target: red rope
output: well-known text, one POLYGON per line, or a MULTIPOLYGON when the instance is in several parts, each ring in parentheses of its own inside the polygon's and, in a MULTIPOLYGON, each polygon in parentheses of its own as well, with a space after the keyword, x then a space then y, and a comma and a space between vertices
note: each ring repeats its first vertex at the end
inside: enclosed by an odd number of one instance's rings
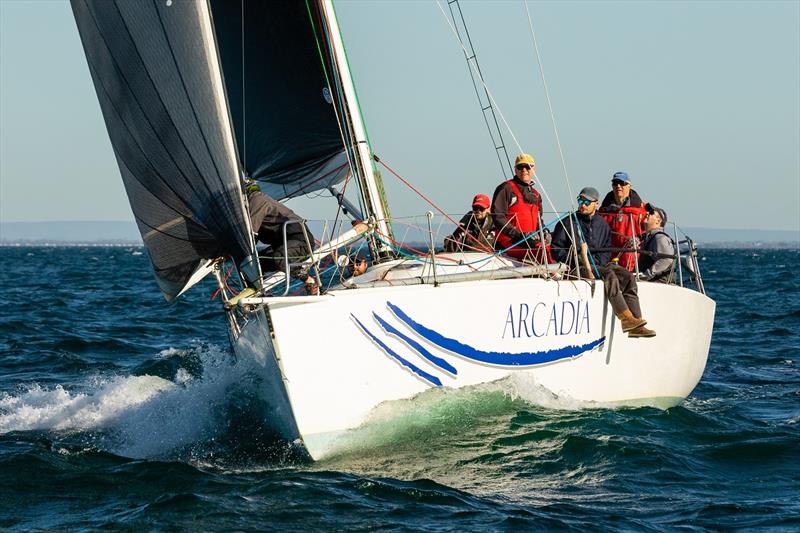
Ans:
MULTIPOLYGON (((230 277, 233 271, 234 265, 232 264, 229 269, 227 274, 223 281, 224 286, 233 294, 236 295, 238 292, 234 290, 228 285, 227 281, 230 277)), ((216 298, 221 291, 222 287, 220 287, 213 293, 210 299, 212 302, 216 298)))
MULTIPOLYGON (((456 221, 434 203, 420 191, 416 188, 376 155, 373 154, 374 160, 382 165, 404 184, 408 187, 451 222, 457 226, 460 226, 460 223, 456 221)), ((465 235, 475 241, 480 251, 489 251, 493 252, 495 250, 490 250, 487 246, 474 236, 467 231, 464 231, 465 235)))

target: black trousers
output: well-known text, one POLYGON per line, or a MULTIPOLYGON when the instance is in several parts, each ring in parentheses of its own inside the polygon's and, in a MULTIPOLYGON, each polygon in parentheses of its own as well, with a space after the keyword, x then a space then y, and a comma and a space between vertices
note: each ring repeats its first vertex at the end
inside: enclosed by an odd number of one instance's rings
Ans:
POLYGON ((638 290, 635 275, 624 268, 616 264, 610 264, 598 268, 604 282, 605 294, 610 303, 615 314, 618 315, 629 309, 635 318, 641 318, 642 315, 638 295, 638 290))

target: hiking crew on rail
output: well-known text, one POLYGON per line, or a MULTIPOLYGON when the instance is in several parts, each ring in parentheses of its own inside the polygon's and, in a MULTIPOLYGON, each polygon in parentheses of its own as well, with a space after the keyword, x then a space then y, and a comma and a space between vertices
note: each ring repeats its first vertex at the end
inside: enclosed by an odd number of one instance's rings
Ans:
POLYGON ((594 187, 586 187, 581 190, 577 199, 578 205, 577 211, 564 217, 557 222, 552 235, 552 249, 555 259, 568 265, 575 274, 579 270, 583 277, 593 279, 598 276, 602 278, 606 297, 620 322, 623 332, 627 332, 629 337, 654 337, 656 332, 644 327, 648 322, 642 317, 635 274, 623 268, 611 259, 611 253, 607 251, 611 246, 611 229, 602 217, 597 214, 599 192, 594 187), (575 249, 579 249, 581 258, 576 265, 575 249))

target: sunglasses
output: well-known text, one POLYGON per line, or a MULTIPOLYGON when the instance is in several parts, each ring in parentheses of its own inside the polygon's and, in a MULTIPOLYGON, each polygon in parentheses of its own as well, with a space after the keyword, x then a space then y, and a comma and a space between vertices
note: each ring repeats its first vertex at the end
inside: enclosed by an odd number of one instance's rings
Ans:
POLYGON ((578 205, 581 206, 587 206, 594 202, 594 200, 591 200, 579 198, 577 201, 578 205))
POLYGON ((624 181, 620 180, 612 180, 612 186, 620 186, 622 187, 630 184, 624 181))
POLYGON ((532 167, 528 164, 518 164, 520 165, 516 165, 515 168, 517 170, 530 170, 531 168, 532 167))
POLYGON ((486 210, 488 210, 488 208, 486 208, 479 206, 473 206, 472 209, 472 211, 478 213, 478 212, 482 212, 486 210))

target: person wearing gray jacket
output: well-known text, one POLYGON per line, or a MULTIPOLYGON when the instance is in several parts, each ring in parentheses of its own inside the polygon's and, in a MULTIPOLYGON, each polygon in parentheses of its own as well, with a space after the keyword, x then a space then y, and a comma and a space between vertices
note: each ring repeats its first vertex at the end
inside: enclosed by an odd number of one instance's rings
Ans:
MULTIPOLYGON (((257 183, 248 180, 245 184, 252 228, 259 242, 270 246, 267 252, 258 254, 263 272, 284 272, 287 256, 290 263, 300 263, 310 256, 312 252, 306 239, 307 235, 311 245, 314 246, 314 238, 303 219, 286 206, 261 192, 257 183), (286 228, 286 237, 284 241, 284 224, 286 228)), ((307 294, 318 294, 318 288, 313 277, 309 276, 307 267, 293 266, 289 269, 291 276, 304 282, 307 294)))
POLYGON ((667 215, 665 211, 648 203, 645 208, 648 213, 644 221, 646 233, 642 237, 641 251, 645 252, 640 254, 638 259, 639 279, 645 281, 669 282, 673 271, 675 244, 673 240, 663 229, 667 220, 667 215))

